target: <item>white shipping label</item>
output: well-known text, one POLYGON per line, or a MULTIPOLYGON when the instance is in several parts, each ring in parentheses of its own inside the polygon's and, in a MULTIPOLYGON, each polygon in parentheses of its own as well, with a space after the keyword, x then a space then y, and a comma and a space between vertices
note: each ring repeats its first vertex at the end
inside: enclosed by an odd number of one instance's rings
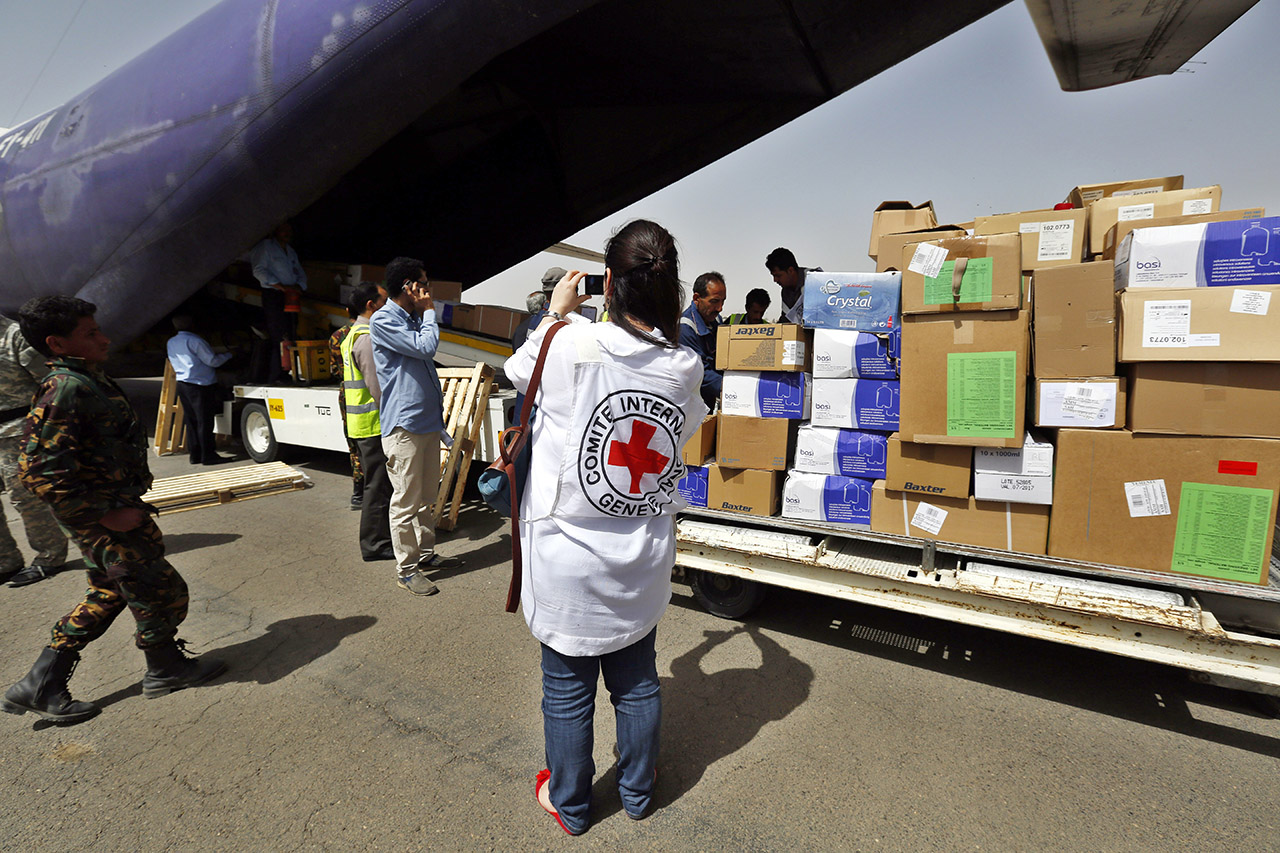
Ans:
POLYGON ((1041 222, 1024 222, 1019 225, 1019 233, 1038 233, 1040 230, 1041 222))
POLYGON ((1125 492, 1131 518, 1171 515, 1171 511, 1166 487, 1163 479, 1128 482, 1124 484, 1125 492))
POLYGON ((920 502, 911 520, 911 526, 917 527, 933 535, 939 535, 949 512, 938 507, 924 502, 920 502))
POLYGON ((1117 383, 1053 383, 1042 385, 1042 420, 1044 420, 1044 409, 1051 407, 1051 389, 1061 394, 1056 410, 1062 422, 1047 425, 1066 425, 1074 422, 1100 426, 1111 426, 1115 424, 1117 383))
POLYGON ((928 243, 918 244, 908 268, 910 271, 921 274, 926 278, 936 278, 939 273, 948 253, 943 247, 928 243))
POLYGON ((1074 235, 1074 221, 1067 221, 1047 222, 1041 223, 1037 258, 1038 262, 1066 260, 1072 260, 1072 247, 1074 235))
POLYGON ((1151 194, 1162 192, 1162 187, 1149 187, 1144 188, 1114 191, 1112 197, 1127 197, 1151 194))
POLYGON ((1104 197, 1104 191, 1100 189, 1096 189, 1082 192, 1081 197, 1086 204, 1100 199, 1104 197))
POLYGON ((1118 208, 1117 215, 1118 221, 1128 221, 1148 219, 1154 218, 1154 204, 1141 204, 1137 205, 1122 206, 1118 208))
POLYGON ((784 341, 783 345, 782 364, 789 366, 794 366, 803 365, 805 358, 805 341, 784 341))
POLYGON ((1168 301, 1145 301, 1144 306, 1142 347, 1150 347, 1183 348, 1188 346, 1191 308, 1191 300, 1170 300, 1168 301))
POLYGON ((1268 314, 1271 292, 1241 289, 1233 289, 1232 300, 1229 311, 1233 313, 1240 313, 1264 316, 1268 314))
POLYGON ((1216 347, 1220 346, 1220 334, 1216 333, 1203 333, 1188 336, 1187 346, 1192 347, 1216 347))
POLYGON ((1182 211, 1182 216, 1196 215, 1212 213, 1212 199, 1191 199, 1183 202, 1182 211))

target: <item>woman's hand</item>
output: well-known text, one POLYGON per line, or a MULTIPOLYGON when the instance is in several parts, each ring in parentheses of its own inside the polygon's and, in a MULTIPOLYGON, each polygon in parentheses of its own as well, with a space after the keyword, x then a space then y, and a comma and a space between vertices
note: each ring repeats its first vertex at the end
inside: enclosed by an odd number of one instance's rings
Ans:
POLYGON ((556 284, 548 304, 548 309, 555 312, 563 317, 574 311, 581 305, 590 300, 590 295, 579 295, 578 290, 579 284, 585 276, 584 272, 574 270, 569 272, 556 284))

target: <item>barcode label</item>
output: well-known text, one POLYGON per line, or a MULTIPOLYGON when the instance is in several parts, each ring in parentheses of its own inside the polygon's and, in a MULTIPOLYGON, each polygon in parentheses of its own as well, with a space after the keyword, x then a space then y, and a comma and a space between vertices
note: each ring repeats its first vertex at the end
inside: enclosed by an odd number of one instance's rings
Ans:
POLYGON ((1129 482, 1124 484, 1125 493, 1131 518, 1160 516, 1171 514, 1168 496, 1164 481, 1160 479, 1129 482))
POLYGON ((919 528, 933 535, 939 535, 948 514, 948 511, 924 502, 920 502, 911 521, 911 526, 919 528))

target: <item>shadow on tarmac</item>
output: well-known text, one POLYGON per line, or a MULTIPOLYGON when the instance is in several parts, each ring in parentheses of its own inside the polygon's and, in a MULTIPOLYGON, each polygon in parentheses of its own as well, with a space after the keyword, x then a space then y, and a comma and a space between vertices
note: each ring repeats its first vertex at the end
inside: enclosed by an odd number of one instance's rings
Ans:
MULTIPOLYGON (((1001 689, 1135 722, 1275 758, 1280 758, 1280 738, 1197 718, 1192 705, 1201 705, 1253 717, 1270 717, 1258 697, 1241 691, 1192 682, 1182 669, 1036 639, 1001 633, 778 588, 774 589, 750 621, 760 627, 988 685, 1001 689)), ((693 597, 673 596, 672 605, 700 610, 693 597)))
POLYGON ((179 534, 165 534, 164 539, 166 555, 188 552, 203 548, 226 544, 241 539, 241 534, 235 533, 181 533, 179 534))

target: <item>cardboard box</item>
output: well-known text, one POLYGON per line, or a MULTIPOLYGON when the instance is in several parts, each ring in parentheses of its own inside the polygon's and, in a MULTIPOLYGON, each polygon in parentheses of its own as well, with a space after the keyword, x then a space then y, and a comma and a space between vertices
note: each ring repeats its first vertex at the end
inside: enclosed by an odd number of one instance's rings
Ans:
POLYGON ((1101 257, 1106 260, 1113 260, 1119 244, 1128 233, 1139 227, 1161 227, 1175 225, 1262 218, 1266 216, 1265 208, 1254 208, 1184 216, 1178 215, 1160 217, 1148 220, 1131 220, 1117 223, 1109 229, 1104 237, 1104 246, 1101 257))
POLYGON ((797 432, 793 466, 794 470, 818 474, 829 474, 870 479, 883 479, 886 474, 887 446, 888 438, 886 434, 848 429, 818 427, 810 424, 801 424, 797 432))
POLYGON ((1035 393, 1035 425, 1041 427, 1096 428, 1124 428, 1126 420, 1126 378, 1112 376, 1068 379, 1037 379, 1035 393))
POLYGON ((1280 217, 1266 218, 1168 226, 1156 228, 1135 228, 1121 242, 1115 257, 1115 288, 1178 288, 1280 285, 1280 217))
POLYGON ((872 496, 871 529, 874 531, 1030 554, 1044 554, 1049 528, 1049 508, 1041 505, 982 501, 971 498, 958 498, 889 491, 883 482, 876 482, 872 496))
POLYGON ((1273 314, 1270 310, 1272 297, 1280 293, 1280 285, 1251 288, 1136 289, 1122 292, 1119 302, 1119 361, 1126 362, 1169 361, 1280 361, 1280 298, 1273 314))
POLYGON ((477 331, 480 317, 479 307, 460 303, 453 305, 451 321, 452 328, 467 331, 477 331))
MULTIPOLYGON (((385 284, 385 266, 368 264, 348 264, 344 272, 346 283, 355 286, 365 281, 377 284, 385 284)), ((434 288, 435 283, 432 281, 432 295, 436 298, 436 292, 434 288)), ((460 301, 460 291, 452 301, 460 301)))
POLYGON ((717 370, 787 371, 806 372, 812 361, 812 332, 794 324, 721 324, 717 330, 715 361, 717 370))
POLYGON ((1158 192, 1183 189, 1184 176, 1178 175, 1165 177, 1079 185, 1069 192, 1067 201, 1077 208, 1086 207, 1094 201, 1112 196, 1125 197, 1150 194, 1158 192))
POLYGON ((478 317, 475 330, 482 334, 499 339, 509 340, 518 325, 528 319, 529 315, 524 312, 500 306, 485 305, 478 307, 478 317))
POLYGON ((771 418, 737 417, 721 413, 718 418, 716 463, 732 468, 747 468, 782 471, 788 467, 795 431, 790 420, 771 418))
POLYGON ((454 302, 461 302, 463 290, 461 282, 443 281, 430 279, 430 289, 433 300, 444 300, 454 302))
POLYGON ((1079 263, 1084 259, 1087 213, 1084 209, 1058 210, 1045 209, 1032 211, 975 217, 974 236, 986 236, 1012 232, 1019 234, 1021 239, 1022 267, 1024 271, 1079 263))
POLYGON ((1106 232, 1120 221, 1131 221, 1178 215, 1187 215, 1217 212, 1220 208, 1221 188, 1216 186, 1176 190, 1133 196, 1122 196, 1112 195, 1094 202, 1087 207, 1089 218, 1089 250, 1091 254, 1099 254, 1103 251, 1106 232))
POLYGON ((967 232, 962 226, 948 224, 922 230, 903 233, 887 234, 880 238, 876 272, 901 271, 902 267, 903 249, 906 245, 943 238, 967 236, 967 232))
POLYGON ((910 232, 933 228, 938 225, 932 201, 916 204, 906 201, 883 201, 874 212, 868 253, 872 259, 876 260, 880 239, 887 234, 910 232))
POLYGON ((1020 235, 1014 233, 980 237, 946 238, 906 246, 903 251, 902 312, 908 314, 1015 309, 1022 307, 1022 259, 1020 235), (940 268, 935 263, 931 268, 926 253, 945 249, 940 268))
POLYGON ((303 271, 307 278, 307 287, 304 295, 308 298, 337 303, 341 300, 341 285, 346 283, 346 264, 309 261, 302 264, 303 271))
POLYGON ((975 448, 974 453, 974 498, 978 500, 1002 501, 1050 506, 1053 501, 1053 482, 1054 478, 1053 445, 1028 433, 1022 448, 975 448))
POLYGON ((1133 432, 1209 436, 1280 438, 1280 364, 1256 363, 1152 363, 1130 365, 1129 427, 1133 432))
POLYGON ((1012 311, 941 315, 914 315, 904 318, 901 390, 901 439, 917 443, 1020 447, 1025 430, 1026 382, 1029 348, 1029 311, 1012 311))
POLYGON ((863 379, 822 379, 813 381, 812 425, 823 427, 834 427, 891 432, 899 428, 900 396, 900 382, 893 380, 863 379))
POLYGON ((1039 270, 1035 274, 1032 300, 1034 305, 1034 374, 1040 378, 1050 378, 1115 375, 1116 359, 1116 303, 1113 281, 1113 265, 1106 263, 1084 263, 1039 270))
POLYGON ((1057 474, 1048 552, 1054 556, 1155 571, 1180 573, 1254 584, 1266 584, 1276 515, 1276 491, 1280 486, 1280 442, 1274 440, 1136 435, 1127 431, 1063 430, 1058 433, 1057 474))
POLYGON ((808 374, 771 371, 766 372, 746 371, 729 371, 724 374, 721 395, 721 414, 755 418, 809 419, 812 381, 808 374))
POLYGON ((783 488, 781 513, 784 518, 840 523, 865 527, 870 527, 873 480, 811 473, 792 470, 787 473, 783 488))
POLYGON ((812 329, 840 329, 873 332, 886 332, 899 326, 902 275, 896 272, 876 273, 832 273, 811 271, 806 274, 803 297, 804 303, 803 309, 804 325, 812 329))
POLYGON ((687 466, 685 475, 677 482, 677 491, 690 507, 708 508, 709 469, 704 466, 687 466))
POLYGON ((821 329, 813 331, 813 360, 812 371, 814 378, 869 378, 896 379, 898 375, 897 361, 900 351, 900 328, 885 334, 875 334, 864 332, 821 329))
POLYGON ((708 468, 708 509, 738 512, 761 516, 774 516, 778 511, 781 472, 746 469, 733 469, 715 465, 708 468))
POLYGON ((886 488, 892 491, 920 492, 932 495, 962 498, 969 498, 972 469, 973 447, 961 446, 916 444, 904 441, 895 433, 887 442, 886 488))
POLYGON ((715 457, 718 415, 713 414, 707 416, 690 437, 682 449, 681 455, 683 463, 687 466, 704 466, 708 459, 715 457))

